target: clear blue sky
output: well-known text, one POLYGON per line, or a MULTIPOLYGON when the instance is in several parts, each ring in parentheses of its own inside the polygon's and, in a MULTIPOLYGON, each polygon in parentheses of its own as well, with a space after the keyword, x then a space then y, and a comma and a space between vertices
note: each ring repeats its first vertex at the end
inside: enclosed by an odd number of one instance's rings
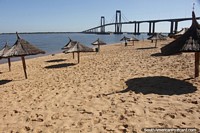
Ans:
MULTIPOLYGON (((116 10, 121 10, 123 16, 125 16, 129 21, 140 20, 146 20, 161 19, 174 18, 191 17, 192 7, 193 3, 195 3, 195 10, 196 16, 200 16, 200 3, 196 2, 199 0, 0 0, 0 33, 17 32, 44 32, 59 31, 63 32, 68 31, 81 31, 100 25, 100 17, 105 16, 107 24, 114 18, 116 10)), ((170 25, 166 23, 161 23, 156 25, 156 31, 168 31, 170 25)), ((184 22, 179 25, 179 29, 190 26, 190 22, 184 22)), ((131 31, 134 26, 124 26, 124 30, 131 31)), ((147 24, 141 27, 141 30, 146 30, 147 24)), ((111 30, 113 27, 109 27, 105 30, 111 30)))

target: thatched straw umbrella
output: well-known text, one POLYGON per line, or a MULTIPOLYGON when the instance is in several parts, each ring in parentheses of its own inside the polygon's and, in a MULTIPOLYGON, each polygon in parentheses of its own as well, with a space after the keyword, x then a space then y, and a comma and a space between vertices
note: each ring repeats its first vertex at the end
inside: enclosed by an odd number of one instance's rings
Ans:
POLYGON ((169 44, 161 48, 161 52, 165 55, 172 55, 184 52, 194 52, 195 54, 195 77, 198 77, 199 75, 199 63, 200 41, 200 26, 196 20, 194 11, 193 13, 192 11, 192 24, 190 28, 180 37, 175 40, 169 44))
MULTIPOLYGON (((73 41, 72 39, 68 37, 69 38, 69 42, 62 48, 60 49, 65 50, 66 50, 73 46, 77 43, 77 41, 73 41)), ((73 60, 74 58, 74 52, 72 52, 73 56, 73 60)))
POLYGON ((70 53, 77 52, 78 56, 78 64, 80 61, 80 52, 94 52, 92 48, 86 46, 78 42, 76 43, 69 48, 70 49, 66 49, 65 48, 64 53, 70 53))
MULTIPOLYGON (((7 41, 5 45, 0 51, 0 58, 3 58, 3 56, 10 48, 7 43, 7 41)), ((11 67, 10 58, 9 57, 7 58, 8 60, 9 71, 11 71, 11 67)))
POLYGON ((166 37, 160 33, 156 33, 154 34, 148 38, 146 39, 153 41, 151 42, 155 41, 155 49, 157 46, 157 41, 160 40, 166 40, 166 37))
POLYGON ((132 41, 133 46, 135 41, 140 41, 135 37, 134 36, 130 38, 129 37, 128 41, 132 41))
MULTIPOLYGON (((98 53, 100 50, 100 45, 105 45, 107 44, 98 38, 97 40, 90 44, 95 45, 99 46, 98 47, 98 53)), ((96 50, 96 52, 97 52, 97 51, 96 50)))
POLYGON ((34 55, 38 54, 42 54, 46 53, 44 51, 39 49, 32 45, 27 41, 23 39, 20 38, 18 34, 19 33, 15 33, 17 34, 17 40, 13 46, 2 56, 5 57, 21 57, 24 71, 25 77, 27 80, 26 65, 24 56, 34 55))
POLYGON ((131 38, 129 38, 125 36, 121 39, 119 40, 121 41, 125 41, 125 46, 127 46, 127 41, 131 38))

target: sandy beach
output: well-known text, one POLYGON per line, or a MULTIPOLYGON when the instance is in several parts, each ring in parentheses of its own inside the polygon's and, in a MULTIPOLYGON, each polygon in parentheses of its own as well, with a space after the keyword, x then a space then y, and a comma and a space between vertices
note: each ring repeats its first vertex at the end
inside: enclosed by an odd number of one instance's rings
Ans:
POLYGON ((126 48, 122 43, 110 45, 102 46, 100 53, 81 53, 80 61, 77 65, 77 58, 73 59, 71 54, 59 54, 44 56, 26 60, 28 79, 25 80, 21 61, 12 62, 11 72, 9 72, 7 64, 0 64, 0 71, 0 133, 16 132, 23 133, 29 132, 40 133, 89 133, 141 133, 143 128, 200 128, 200 78, 194 79, 194 53, 185 53, 180 55, 170 56, 160 56, 160 48, 172 40, 166 41, 158 41, 158 47, 154 49, 154 44, 149 41, 137 41, 133 47, 130 42, 126 48))

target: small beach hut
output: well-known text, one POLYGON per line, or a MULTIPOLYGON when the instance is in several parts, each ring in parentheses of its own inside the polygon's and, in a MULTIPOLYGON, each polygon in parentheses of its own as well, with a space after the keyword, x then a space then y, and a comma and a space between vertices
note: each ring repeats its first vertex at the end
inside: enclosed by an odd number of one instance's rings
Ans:
MULTIPOLYGON (((73 41, 72 39, 68 37, 69 38, 69 42, 62 48, 60 49, 65 50, 66 50, 73 46, 77 43, 77 41, 73 41)), ((74 52, 72 52, 73 56, 73 60, 74 58, 74 52)))
POLYGON ((100 45, 105 45, 107 44, 98 38, 97 40, 90 44, 95 45, 99 46, 98 47, 98 50, 95 51, 98 52, 100 51, 100 45))
POLYGON ((127 46, 127 41, 131 38, 129 38, 125 36, 124 37, 120 39, 120 41, 124 41, 125 42, 125 46, 127 46))
POLYGON ((135 41, 140 41, 135 37, 134 36, 130 38, 129 37, 128 41, 132 42, 133 46, 135 41))
POLYGON ((192 11, 192 24, 188 30, 181 36, 172 42, 165 46, 161 48, 161 50, 162 54, 167 55, 172 55, 184 52, 191 52, 195 53, 195 77, 198 77, 199 75, 199 59, 200 53, 199 55, 200 49, 200 26, 196 20, 194 11, 193 13, 192 11))
POLYGON ((24 71, 25 77, 27 80, 26 66, 25 59, 24 57, 26 56, 39 54, 43 54, 45 53, 44 51, 37 48, 31 44, 27 41, 21 38, 20 37, 18 34, 19 33, 15 33, 17 34, 17 39, 15 43, 3 56, 4 57, 8 57, 6 58, 13 57, 21 57, 24 71))
POLYGON ((155 41, 155 49, 157 46, 157 41, 160 40, 166 40, 166 37, 160 33, 156 33, 154 34, 148 38, 146 39, 153 41, 151 42, 155 41))
MULTIPOLYGON (((0 51, 0 58, 5 58, 3 56, 10 48, 7 43, 6 41, 6 43, 2 49, 0 51)), ((8 60, 9 71, 11 71, 11 66, 10 57, 7 58, 8 60)))
POLYGON ((86 46, 78 42, 77 42, 70 47, 71 48, 65 49, 64 48, 64 53, 71 53, 76 52, 78 55, 78 64, 80 61, 80 52, 94 52, 92 48, 86 46))

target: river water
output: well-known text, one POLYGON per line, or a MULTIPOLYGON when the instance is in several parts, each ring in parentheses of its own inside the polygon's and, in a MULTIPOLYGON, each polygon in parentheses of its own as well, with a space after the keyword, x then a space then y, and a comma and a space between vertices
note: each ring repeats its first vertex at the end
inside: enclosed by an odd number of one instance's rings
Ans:
MULTIPOLYGON (((134 35, 130 34, 108 34, 104 35, 100 34, 94 34, 74 33, 42 33, 40 34, 19 34, 21 38, 22 38, 29 42, 35 46, 45 51, 47 56, 47 54, 61 53, 62 52, 61 48, 68 43, 69 39, 68 37, 69 37, 73 40, 78 41, 83 44, 90 47, 94 47, 90 44, 99 38, 101 40, 107 43, 108 44, 119 43, 121 38, 124 36, 128 37, 132 37, 134 35)), ((4 46, 6 42, 7 42, 9 46, 12 46, 15 42, 17 38, 16 34, 0 34, 0 49, 4 46)), ((146 39, 148 36, 145 34, 139 34, 141 35, 136 35, 134 36, 140 40, 146 39)), ((0 63, 5 62, 6 62, 5 59, 1 59, 3 60, 0 60, 0 63)), ((13 60, 17 60, 19 59, 15 59, 13 60)), ((35 56, 30 56, 33 57, 35 56)))

